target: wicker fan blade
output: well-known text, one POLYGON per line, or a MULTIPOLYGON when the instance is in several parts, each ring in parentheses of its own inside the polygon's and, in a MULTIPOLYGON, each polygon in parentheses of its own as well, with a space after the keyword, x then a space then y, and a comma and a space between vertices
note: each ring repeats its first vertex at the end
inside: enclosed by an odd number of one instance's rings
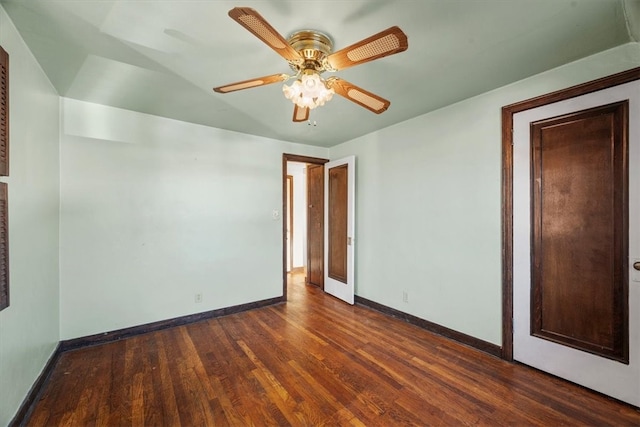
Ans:
POLYGON ((296 103, 294 107, 293 117, 293 121, 296 122, 303 122, 308 120, 310 111, 309 108, 301 107, 299 107, 296 103))
POLYGON ((408 41, 407 37, 399 27, 394 26, 361 41, 338 51, 328 56, 327 61, 334 70, 340 70, 364 63, 390 55, 405 51, 408 47, 408 41))
POLYGON ((245 28, 268 45, 280 55, 288 61, 300 63, 303 60, 299 53, 290 46, 286 40, 255 10, 247 7, 235 7, 228 12, 229 16, 245 28))
POLYGON ((333 77, 328 79, 328 83, 335 91, 335 93, 348 99, 377 114, 379 114, 387 110, 391 102, 337 77, 333 77))
POLYGON ((275 75, 266 76, 243 81, 230 84, 214 88, 212 89, 216 92, 221 93, 226 93, 261 86, 284 81, 290 78, 285 74, 273 74, 275 75))

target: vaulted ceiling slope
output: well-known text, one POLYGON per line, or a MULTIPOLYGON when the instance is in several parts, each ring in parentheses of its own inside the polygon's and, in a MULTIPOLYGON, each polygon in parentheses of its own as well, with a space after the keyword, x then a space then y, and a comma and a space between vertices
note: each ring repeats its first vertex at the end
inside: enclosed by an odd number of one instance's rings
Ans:
POLYGON ((72 98, 265 137, 320 146, 332 146, 592 54, 638 39, 640 16, 639 0, 349 0, 278 1, 104 0, 1 0, 0 2, 61 96, 72 98), (310 120, 317 126, 292 122, 292 103, 283 97, 281 83, 225 94, 213 93, 212 87, 270 74, 291 72, 286 62, 266 45, 227 16, 227 12, 238 5, 255 9, 285 38, 298 29, 315 29, 331 36, 336 50, 397 24, 408 35, 409 47, 405 52, 340 71, 339 76, 392 102, 388 110, 378 116, 339 96, 311 112, 310 120))

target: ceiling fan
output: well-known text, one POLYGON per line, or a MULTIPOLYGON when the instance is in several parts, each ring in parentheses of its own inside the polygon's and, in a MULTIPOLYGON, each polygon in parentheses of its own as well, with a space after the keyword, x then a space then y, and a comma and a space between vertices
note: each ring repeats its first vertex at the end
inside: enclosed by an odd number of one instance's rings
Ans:
POLYGON ((305 30, 296 32, 286 41, 256 10, 246 7, 235 7, 228 12, 229 16, 269 46, 286 60, 295 73, 291 75, 287 74, 275 74, 242 81, 214 88, 214 92, 225 93, 296 79, 291 86, 283 85, 284 96, 294 103, 293 122, 308 121, 310 109, 324 105, 335 93, 377 114, 384 112, 391 105, 389 101, 340 78, 333 76, 326 79, 321 79, 320 74, 326 71, 334 72, 390 55, 405 51, 408 47, 408 39, 402 30, 396 26, 391 27, 336 52, 332 52, 333 44, 328 36, 316 30, 305 30))

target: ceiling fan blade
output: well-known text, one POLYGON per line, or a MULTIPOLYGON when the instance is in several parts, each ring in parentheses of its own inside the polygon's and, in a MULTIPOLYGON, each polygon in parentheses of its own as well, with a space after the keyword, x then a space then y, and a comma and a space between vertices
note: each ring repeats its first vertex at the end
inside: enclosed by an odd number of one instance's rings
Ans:
POLYGON ((326 81, 334 89, 335 93, 348 99, 377 114, 379 114, 387 110, 391 102, 337 77, 332 77, 326 81))
POLYGON ((296 63, 302 63, 303 59, 297 51, 290 46, 286 39, 281 36, 258 12, 251 8, 245 7, 235 7, 228 12, 229 16, 245 28, 268 45, 280 55, 288 61, 296 63))
POLYGON ((216 92, 221 93, 226 93, 255 87, 262 86, 274 83, 285 81, 290 77, 285 74, 273 74, 275 75, 266 76, 243 81, 238 82, 214 88, 212 89, 216 92))
POLYGON ((307 121, 309 117, 310 109, 305 107, 300 107, 296 104, 294 104, 293 121, 296 122, 302 122, 307 121))
POLYGON ((394 26, 361 41, 340 50, 328 56, 326 60, 334 70, 340 70, 364 63, 390 55, 405 51, 408 47, 408 40, 406 35, 398 26, 394 26))

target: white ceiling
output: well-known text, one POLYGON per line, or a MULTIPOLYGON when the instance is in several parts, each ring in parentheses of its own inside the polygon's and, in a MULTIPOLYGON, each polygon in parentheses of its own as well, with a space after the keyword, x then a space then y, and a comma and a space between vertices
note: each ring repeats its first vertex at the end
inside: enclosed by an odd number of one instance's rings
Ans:
POLYGON ((331 146, 612 47, 637 40, 640 17, 640 0, 317 0, 311 1, 97 0, 0 0, 0 1, 60 95, 68 97, 255 135, 320 146, 331 146), (337 50, 396 24, 409 36, 408 51, 338 72, 338 76, 391 101, 389 109, 379 116, 339 96, 310 114, 317 126, 291 122, 293 106, 282 94, 281 83, 225 94, 213 93, 213 87, 246 79, 291 71, 284 59, 226 15, 235 6, 253 7, 286 38, 298 29, 315 29, 330 35, 337 50))

